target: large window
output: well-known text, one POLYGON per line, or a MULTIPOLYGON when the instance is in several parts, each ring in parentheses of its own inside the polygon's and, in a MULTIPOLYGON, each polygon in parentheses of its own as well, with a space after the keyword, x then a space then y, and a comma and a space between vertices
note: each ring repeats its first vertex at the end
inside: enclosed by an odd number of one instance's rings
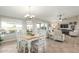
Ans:
POLYGON ((26 22, 27 24, 26 23, 27 29, 28 31, 32 31, 33 29, 33 25, 32 21, 28 21, 26 22))
POLYGON ((16 24, 17 33, 18 32, 21 30, 22 30, 22 24, 16 24))
POLYGON ((20 24, 10 22, 2 21, 1 24, 1 28, 2 28, 8 33, 12 32, 16 32, 22 29, 22 25, 20 24))
POLYGON ((38 30, 39 28, 40 30, 40 24, 36 24, 38 30))
POLYGON ((38 23, 37 25, 37 29, 46 29, 47 28, 47 24, 45 23, 38 23))
POLYGON ((27 30, 32 31, 33 25, 29 24, 27 26, 27 30))

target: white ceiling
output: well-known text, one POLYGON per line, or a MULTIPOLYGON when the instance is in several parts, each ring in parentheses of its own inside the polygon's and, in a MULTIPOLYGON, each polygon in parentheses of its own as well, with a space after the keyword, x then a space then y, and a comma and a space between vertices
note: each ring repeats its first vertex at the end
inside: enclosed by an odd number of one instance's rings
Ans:
MULTIPOLYGON (((79 15, 79 7, 77 6, 31 6, 31 13, 36 16, 36 17, 41 19, 44 20, 49 21, 57 19, 57 15, 59 14, 63 14, 63 18, 65 18, 73 16, 79 15)), ((24 19, 26 18, 24 17, 28 12, 28 7, 26 6, 0 6, 0 15, 14 17, 24 19)))

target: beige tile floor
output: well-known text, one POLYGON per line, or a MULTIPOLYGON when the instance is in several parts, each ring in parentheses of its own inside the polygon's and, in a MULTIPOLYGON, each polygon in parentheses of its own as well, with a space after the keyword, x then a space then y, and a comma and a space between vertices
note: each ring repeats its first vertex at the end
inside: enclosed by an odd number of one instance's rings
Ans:
MULTIPOLYGON (((47 53, 78 53, 79 51, 79 37, 72 37, 66 36, 65 41, 63 42, 58 42, 51 39, 47 39, 47 53)), ((0 53, 17 53, 16 44, 17 46, 16 41, 12 41, 14 42, 9 42, 5 43, 0 46, 0 53)))
POLYGON ((63 42, 57 42, 52 40, 48 40, 48 52, 53 53, 51 52, 56 52, 60 53, 64 52, 62 53, 78 53, 79 51, 79 37, 72 37, 66 36, 65 41, 63 42))
POLYGON ((1 45, 0 48, 0 53, 17 53, 16 45, 16 41, 11 41, 13 42, 7 42, 1 45))

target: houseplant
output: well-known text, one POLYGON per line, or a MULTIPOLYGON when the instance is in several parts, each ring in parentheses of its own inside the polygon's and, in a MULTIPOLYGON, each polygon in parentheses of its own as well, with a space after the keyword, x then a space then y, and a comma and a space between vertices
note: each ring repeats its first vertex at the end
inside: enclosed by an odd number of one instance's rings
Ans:
POLYGON ((3 40, 2 39, 0 35, 0 46, 3 40))
POLYGON ((34 36, 33 32, 28 30, 27 31, 27 35, 34 36))

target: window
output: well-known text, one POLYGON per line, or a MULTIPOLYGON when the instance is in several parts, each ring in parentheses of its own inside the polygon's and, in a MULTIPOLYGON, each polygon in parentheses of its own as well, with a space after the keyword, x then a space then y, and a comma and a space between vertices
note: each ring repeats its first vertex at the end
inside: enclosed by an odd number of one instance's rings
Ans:
POLYGON ((33 25, 28 24, 27 26, 27 30, 31 31, 33 26, 33 25))
POLYGON ((18 32, 21 30, 22 30, 22 25, 20 24, 16 24, 17 33, 18 32))
POLYGON ((46 23, 45 23, 41 23, 41 29, 45 29, 46 31, 47 25, 46 23))
POLYGON ((45 24, 43 23, 41 23, 41 27, 44 27, 45 24))
POLYGON ((27 21, 26 24, 27 22, 26 27, 27 25, 27 30, 32 31, 33 27, 32 21, 27 21))
POLYGON ((5 33, 15 32, 21 30, 22 30, 22 25, 21 24, 17 24, 15 23, 2 21, 1 23, 1 27, 7 32, 5 33))
POLYGON ((40 24, 37 24, 37 29, 41 28, 40 27, 40 24))
POLYGON ((36 24, 38 30, 39 29, 46 29, 47 28, 47 24, 45 23, 38 23, 40 24, 36 24))

